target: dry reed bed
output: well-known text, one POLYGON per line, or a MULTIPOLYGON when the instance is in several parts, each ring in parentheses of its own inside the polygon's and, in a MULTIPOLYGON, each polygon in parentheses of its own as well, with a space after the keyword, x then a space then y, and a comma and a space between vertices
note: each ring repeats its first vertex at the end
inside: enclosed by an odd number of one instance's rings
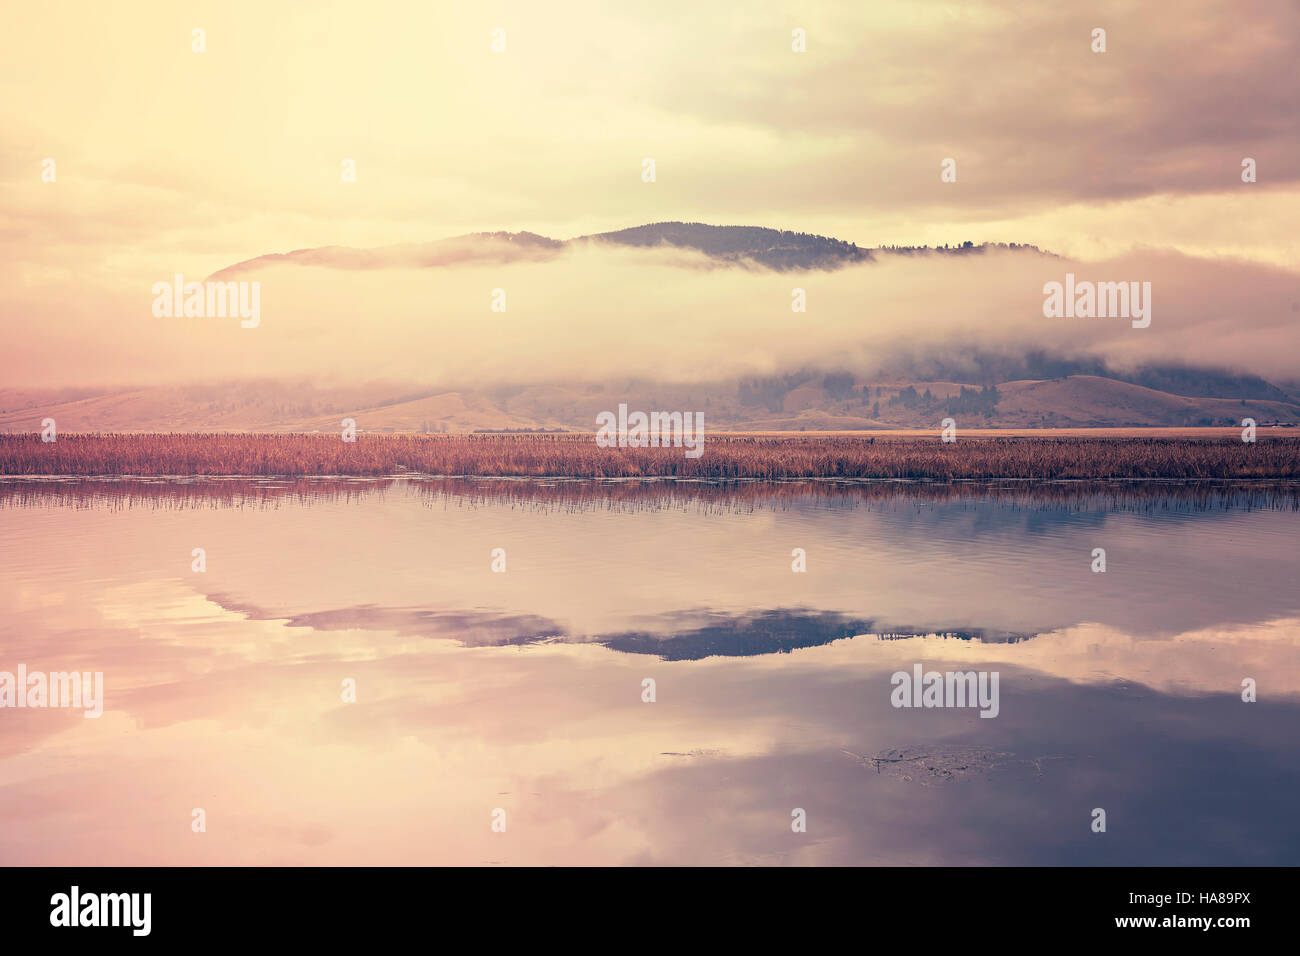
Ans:
POLYGON ((971 480, 1024 479, 1300 479, 1300 438, 1264 437, 1252 445, 1233 438, 963 438, 949 445, 934 439, 814 436, 707 436, 701 458, 686 458, 681 448, 601 448, 587 435, 477 435, 473 436, 361 435, 351 444, 336 435, 210 434, 107 434, 67 435, 47 444, 34 434, 0 435, 0 475, 170 475, 304 476, 309 475, 389 476, 409 472, 436 475, 504 477, 763 479, 824 478, 971 480))

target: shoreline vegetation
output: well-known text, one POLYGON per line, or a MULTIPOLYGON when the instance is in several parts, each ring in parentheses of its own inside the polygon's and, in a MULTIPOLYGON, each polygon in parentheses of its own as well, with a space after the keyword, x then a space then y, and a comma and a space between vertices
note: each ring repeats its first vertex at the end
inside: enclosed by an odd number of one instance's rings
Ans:
POLYGON ((588 434, 360 435, 351 443, 334 434, 69 434, 47 443, 37 434, 0 434, 0 476, 173 477, 295 477, 318 476, 392 477, 412 474, 463 477, 729 480, 856 479, 948 481, 1134 479, 1300 480, 1300 437, 1261 434, 1255 443, 1246 443, 1235 431, 1210 437, 989 436, 969 433, 948 444, 936 436, 706 435, 703 456, 688 459, 681 448, 601 448, 588 434))

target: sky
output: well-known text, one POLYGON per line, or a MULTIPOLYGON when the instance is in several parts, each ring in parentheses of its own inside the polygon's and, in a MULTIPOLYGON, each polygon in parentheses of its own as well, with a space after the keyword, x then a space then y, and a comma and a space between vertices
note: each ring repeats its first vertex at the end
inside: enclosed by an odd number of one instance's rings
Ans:
MULTIPOLYGON (((565 258, 545 279, 527 264, 494 274, 400 275, 294 277, 266 290, 265 323, 257 330, 165 325, 149 312, 152 284, 180 273, 198 279, 238 260, 301 248, 422 242, 476 231, 525 230, 562 238, 664 220, 767 226, 829 235, 863 245, 1030 242, 1112 279, 1148 279, 1132 270, 1159 261, 1158 302, 1226 303, 1185 323, 1176 337, 1122 340, 1104 350, 1200 362, 1203 353, 1285 372, 1300 249, 1300 7, 1291 0, 1186 0, 1171 8, 1141 3, 745 3, 378 3, 10 4, 0 15, 0 324, 6 343, 0 385, 27 386, 295 373, 425 375, 468 374, 518 378, 543 363, 557 375, 590 369, 593 354, 621 372, 635 370, 627 344, 589 341, 600 316, 618 315, 631 343, 682 321, 694 362, 756 372, 785 361, 790 317, 747 323, 775 288, 764 277, 738 273, 704 290, 658 260, 635 270, 622 256, 565 258), (482 284, 519 289, 534 306, 512 343, 489 334, 503 320, 479 307, 482 284), (1244 158, 1255 159, 1257 182, 1242 182, 1244 158), (941 181, 941 162, 955 159, 956 182, 941 181), (562 290, 600 288, 577 305, 562 290), (1106 52, 1093 52, 1095 28, 1106 30, 1106 52), (655 160, 655 182, 642 181, 643 159, 655 160), (793 51, 794 31, 804 30, 806 53, 793 51), (343 181, 343 161, 355 161, 355 182, 343 181), (653 298, 662 311, 627 307, 653 298)), ((1003 290, 1003 269, 960 279, 936 265, 925 274, 841 277, 812 341, 832 351, 906 335, 919 310, 924 328, 1018 341, 1042 296, 1037 288, 1003 290), (952 296, 990 307, 953 315, 952 296), (907 300, 908 311, 881 310, 878 299, 907 300)), ((1073 344, 1079 331, 1041 326, 1030 334, 1073 344)), ((689 375, 687 359, 674 354, 670 378, 689 375)))

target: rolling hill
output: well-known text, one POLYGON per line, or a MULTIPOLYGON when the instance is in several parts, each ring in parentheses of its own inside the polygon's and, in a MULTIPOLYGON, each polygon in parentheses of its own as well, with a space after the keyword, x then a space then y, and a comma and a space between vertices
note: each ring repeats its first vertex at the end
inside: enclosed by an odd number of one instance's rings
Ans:
POLYGON ((336 431, 343 418, 354 418, 362 431, 463 433, 481 430, 595 430, 596 414, 626 404, 632 410, 702 411, 708 429, 745 431, 850 430, 935 427, 946 416, 969 428, 1204 426, 1237 424, 1246 416, 1264 423, 1300 424, 1300 403, 1292 399, 1186 396, 1095 375, 1073 375, 1055 379, 1007 381, 991 386, 948 381, 862 380, 849 375, 802 372, 781 378, 682 385, 624 380, 600 384, 544 384, 479 388, 436 388, 383 384, 330 388, 304 383, 236 382, 222 384, 64 392, 0 391, 0 432, 38 431, 44 418, 54 418, 60 431, 336 431))

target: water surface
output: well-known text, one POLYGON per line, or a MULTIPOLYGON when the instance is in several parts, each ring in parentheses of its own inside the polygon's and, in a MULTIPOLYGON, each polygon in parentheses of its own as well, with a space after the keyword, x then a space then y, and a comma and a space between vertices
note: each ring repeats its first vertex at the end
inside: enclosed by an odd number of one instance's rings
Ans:
POLYGON ((1015 864, 1295 864, 1300 840, 1292 809, 1300 778, 1300 589, 1295 588, 1299 496, 1293 486, 1022 484, 975 486, 338 479, 293 481, 0 481, 0 670, 103 671, 107 691, 101 719, 66 710, 0 709, 0 862, 48 864, 572 864, 576 863, 1015 864), (999 716, 982 720, 974 708, 894 709, 889 676, 921 662, 926 670, 998 671, 999 716), (1241 701, 1242 679, 1257 681, 1258 702, 1241 701), (1107 833, 1091 832, 1092 810, 1106 810, 1107 833), (207 832, 191 832, 192 809, 206 811, 207 832), (791 832, 793 809, 806 811, 807 833, 791 832), (1107 573, 1092 572, 1094 548, 1106 549, 1107 573), (205 549, 206 572, 192 571, 193 548, 205 549), (505 549, 505 573, 492 571, 494 549, 505 549), (806 573, 792 572, 795 548, 806 554, 806 573), (656 701, 642 701, 644 679, 655 680, 656 701), (343 681, 355 681, 356 703, 342 700, 343 681), (496 809, 505 810, 506 832, 491 830, 496 809))

